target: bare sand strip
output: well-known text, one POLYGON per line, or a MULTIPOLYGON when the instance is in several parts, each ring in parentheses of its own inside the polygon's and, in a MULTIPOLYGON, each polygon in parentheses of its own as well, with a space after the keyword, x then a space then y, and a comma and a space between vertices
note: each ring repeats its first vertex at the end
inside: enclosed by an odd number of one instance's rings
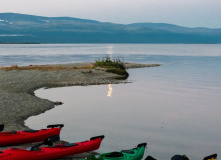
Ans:
MULTIPOLYGON (((50 69, 50 67, 47 69, 37 69, 33 67, 33 69, 19 69, 15 67, 14 69, 0 69, 0 124, 5 124, 5 131, 18 130, 24 130, 29 128, 24 125, 24 121, 31 116, 38 115, 55 107, 54 103, 46 99, 40 99, 34 95, 34 91, 39 88, 46 87, 50 88, 55 87, 73 86, 86 85, 91 85, 110 84, 127 83, 127 80, 121 80, 125 78, 125 77, 111 73, 106 72, 102 69, 98 69, 88 68, 84 66, 91 66, 91 63, 78 63, 74 64, 50 65, 50 66, 58 68, 54 69, 50 69)), ((125 63, 127 69, 130 68, 135 68, 150 67, 161 66, 158 64, 145 64, 125 63)), ((85 154, 67 158, 65 159, 72 159, 81 158, 85 156, 85 154)), ((30 146, 30 145, 22 145, 18 147, 23 147, 30 146)), ((0 148, 1 150, 5 148, 0 148)))

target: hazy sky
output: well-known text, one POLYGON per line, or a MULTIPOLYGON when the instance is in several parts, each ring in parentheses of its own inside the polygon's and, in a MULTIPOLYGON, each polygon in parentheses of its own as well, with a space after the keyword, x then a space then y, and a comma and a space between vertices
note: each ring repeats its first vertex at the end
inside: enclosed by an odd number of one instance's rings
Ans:
POLYGON ((168 23, 175 24, 183 26, 192 27, 202 27, 221 28, 221 0, 0 0, 0 13, 9 12, 30 14, 34 15, 49 16, 65 16, 88 19, 99 20, 97 21, 108 22, 121 23, 125 24, 139 22, 147 22, 168 23))

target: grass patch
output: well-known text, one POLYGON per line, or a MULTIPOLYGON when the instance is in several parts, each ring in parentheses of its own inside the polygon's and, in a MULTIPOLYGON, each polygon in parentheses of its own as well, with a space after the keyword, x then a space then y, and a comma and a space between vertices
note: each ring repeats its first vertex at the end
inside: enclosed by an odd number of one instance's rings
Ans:
POLYGON ((107 57, 97 60, 96 61, 94 64, 95 67, 99 67, 110 68, 115 68, 124 69, 125 71, 125 67, 123 63, 120 59, 114 59, 113 61, 108 57, 107 57))
POLYGON ((114 59, 113 61, 108 57, 103 58, 95 61, 97 62, 94 63, 94 67, 108 68, 107 69, 106 71, 108 72, 115 73, 119 75, 124 75, 128 77, 130 75, 127 72, 123 62, 119 59, 114 59))

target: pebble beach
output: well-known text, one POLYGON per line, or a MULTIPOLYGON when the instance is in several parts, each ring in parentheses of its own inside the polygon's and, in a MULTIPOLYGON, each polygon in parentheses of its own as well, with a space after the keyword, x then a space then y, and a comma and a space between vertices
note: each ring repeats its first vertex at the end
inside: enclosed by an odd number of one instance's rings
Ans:
MULTIPOLYGON (((30 129, 24 125, 24 122, 28 117, 40 114, 55 107, 55 103, 46 99, 41 99, 35 96, 34 93, 35 90, 43 87, 50 88, 56 87, 75 86, 95 85, 108 84, 129 83, 124 76, 106 72, 102 69, 98 68, 92 69, 78 69, 78 67, 91 65, 93 63, 77 63, 73 64, 65 64, 51 65, 54 67, 62 67, 66 69, 44 70, 25 70, 27 69, 21 70, 14 69, 10 70, 0 69, 0 110, 1 124, 5 124, 5 131, 20 130, 30 129)), ((135 68, 150 67, 161 66, 158 64, 146 64, 124 63, 127 69, 131 68, 135 68)), ((72 157, 64 158, 67 159, 76 159, 83 158, 91 153, 76 155, 72 157)), ((25 145, 15 146, 17 147, 26 147, 31 145, 25 145)), ((0 149, 2 150, 9 147, 5 147, 0 149)))

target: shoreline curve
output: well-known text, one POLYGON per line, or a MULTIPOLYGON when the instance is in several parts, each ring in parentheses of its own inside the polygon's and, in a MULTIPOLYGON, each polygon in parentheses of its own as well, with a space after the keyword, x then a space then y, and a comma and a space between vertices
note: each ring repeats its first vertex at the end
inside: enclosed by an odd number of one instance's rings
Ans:
MULTIPOLYGON (((30 129, 23 124, 25 120, 32 116, 38 115, 42 113, 55 107, 55 103, 46 99, 42 99, 34 95, 34 90, 45 87, 50 88, 70 86, 75 86, 96 85, 107 84, 111 83, 114 84, 125 83, 129 82, 122 76, 115 74, 106 72, 101 69, 90 69, 80 68, 83 66, 90 65, 93 63, 74 63, 72 64, 64 64, 52 65, 50 66, 63 67, 70 67, 75 69, 68 69, 46 70, 19 70, 13 69, 7 71, 3 69, 0 69, 0 111, 1 123, 5 125, 5 131, 17 130, 21 130, 30 129)), ((145 64, 129 63, 125 63, 126 69, 135 68, 152 67, 161 66, 161 64, 145 64)), ((71 159, 81 158, 86 156, 92 153, 87 153, 80 156, 76 155, 71 159)), ((26 147, 31 145, 29 144, 27 145, 21 145, 15 147, 26 147)), ((5 149, 9 147, 2 147, 0 150, 5 149)), ((93 155, 96 152, 92 152, 93 155)))

